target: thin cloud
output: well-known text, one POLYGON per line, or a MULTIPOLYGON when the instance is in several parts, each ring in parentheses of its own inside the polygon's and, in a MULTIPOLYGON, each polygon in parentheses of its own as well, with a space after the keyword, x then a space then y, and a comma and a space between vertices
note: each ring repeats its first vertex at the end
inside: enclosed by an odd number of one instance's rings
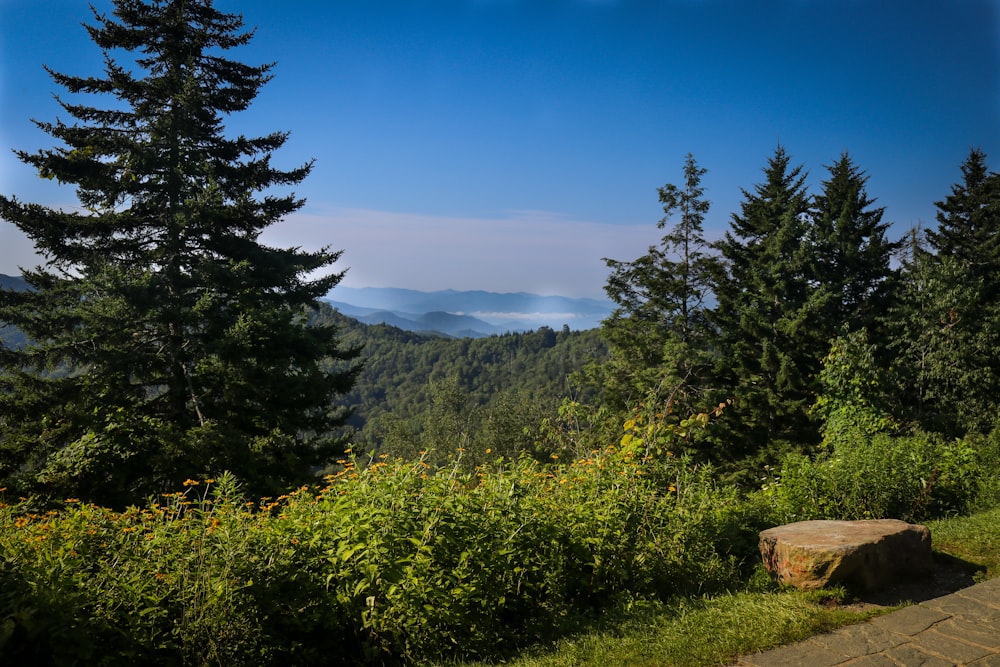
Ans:
POLYGON ((607 270, 602 257, 629 259, 642 255, 659 237, 655 224, 613 225, 575 220, 547 211, 512 211, 496 217, 450 216, 392 212, 359 208, 338 208, 316 213, 301 213, 270 229, 262 240, 275 245, 293 245, 311 249, 327 246, 345 251, 341 264, 350 268, 343 284, 354 286, 402 287, 421 290, 463 289, 602 297, 607 270))

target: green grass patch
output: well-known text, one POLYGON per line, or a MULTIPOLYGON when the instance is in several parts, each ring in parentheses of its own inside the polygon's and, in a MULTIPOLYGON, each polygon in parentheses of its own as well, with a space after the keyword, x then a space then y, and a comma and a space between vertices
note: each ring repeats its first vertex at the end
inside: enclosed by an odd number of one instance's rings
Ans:
POLYGON ((930 530, 935 550, 940 551, 985 568, 985 577, 990 578, 1000 575, 1000 507, 967 516, 931 521, 926 524, 930 530))
MULTIPOLYGON (((595 627, 543 647, 536 647, 505 663, 512 667, 562 667, 585 665, 619 666, 704 667, 732 664, 741 656, 791 643, 890 611, 876 608, 863 611, 852 611, 831 603, 844 601, 844 592, 839 590, 808 592, 785 590, 726 594, 711 598, 679 599, 664 603, 652 602, 622 606, 608 612, 595 627)), ((1000 575, 1000 507, 970 515, 927 522, 937 552, 944 553, 984 569, 976 578, 990 578, 1000 575)), ((486 663, 465 663, 464 667, 478 667, 486 663)))
MULTIPOLYGON (((532 649, 506 664, 516 667, 567 667, 571 665, 690 667, 721 665, 735 661, 738 656, 779 646, 869 618, 874 612, 850 612, 825 603, 842 598, 842 591, 812 592, 783 591, 727 594, 712 598, 680 599, 662 603, 655 602, 637 603, 613 611, 605 617, 602 628, 560 640, 551 646, 532 649)), ((466 663, 465 667, 479 667, 487 663, 466 663)))

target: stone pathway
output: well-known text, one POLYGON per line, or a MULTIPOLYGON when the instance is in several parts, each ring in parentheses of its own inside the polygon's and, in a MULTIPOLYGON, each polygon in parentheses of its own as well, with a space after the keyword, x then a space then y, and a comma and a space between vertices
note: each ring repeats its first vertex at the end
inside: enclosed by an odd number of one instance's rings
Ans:
POLYGON ((947 667, 966 664, 971 667, 1000 667, 1000 578, 995 578, 942 597, 930 599, 860 624, 845 627, 798 643, 744 657, 736 664, 740 667, 830 667, 837 665, 864 667, 947 667))

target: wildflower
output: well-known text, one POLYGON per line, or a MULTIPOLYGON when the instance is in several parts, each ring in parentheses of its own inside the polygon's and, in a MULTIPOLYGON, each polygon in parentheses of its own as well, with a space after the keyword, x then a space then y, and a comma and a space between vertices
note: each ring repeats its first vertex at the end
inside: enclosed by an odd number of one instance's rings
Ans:
POLYGON ((29 523, 28 519, 24 517, 18 517, 15 521, 15 528, 21 528, 25 526, 29 523))
POLYGON ((188 479, 183 482, 183 486, 195 486, 199 485, 199 482, 195 480, 191 479, 188 479))
POLYGON ((215 480, 211 478, 207 479, 205 481, 206 484, 211 484, 215 483, 215 480))
POLYGON ((77 498, 67 498, 66 500, 65 498, 65 503, 69 504, 78 503, 81 501, 77 498))

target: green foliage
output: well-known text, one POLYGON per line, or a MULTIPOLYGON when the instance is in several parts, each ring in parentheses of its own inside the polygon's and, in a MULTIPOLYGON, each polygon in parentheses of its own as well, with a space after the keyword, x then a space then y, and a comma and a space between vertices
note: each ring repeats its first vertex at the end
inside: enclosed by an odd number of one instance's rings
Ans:
POLYGON ((322 489, 303 488, 280 498, 245 504, 231 476, 201 483, 189 479, 186 490, 119 513, 70 499, 61 509, 40 513, 27 501, 0 506, 0 577, 13 585, 0 588, 0 655, 6 661, 53 665, 80 659, 94 665, 152 661, 157 664, 328 664, 496 655, 570 631, 584 617, 626 596, 661 598, 720 590, 738 584, 746 560, 756 560, 752 525, 734 490, 715 486, 711 471, 671 457, 656 468, 609 450, 571 463, 546 466, 527 459, 463 471, 457 466, 436 469, 425 462, 378 461, 361 469, 352 460, 322 489))
POLYGON ((961 513, 972 507, 980 493, 980 480, 991 474, 986 460, 979 456, 975 447, 965 440, 949 441, 924 433, 905 436, 893 436, 883 433, 865 436, 859 432, 852 444, 843 439, 832 452, 823 452, 812 458, 795 452, 785 458, 776 476, 761 491, 774 508, 779 522, 813 519, 862 519, 895 518, 913 521, 961 513))
POLYGON ((866 188, 868 177, 845 151, 838 160, 828 167, 829 178, 822 183, 822 192, 814 198, 809 237, 811 273, 815 284, 809 299, 822 311, 820 339, 831 339, 842 327, 851 330, 872 329, 884 313, 890 298, 894 275, 890 266, 893 253, 897 251, 899 244, 890 242, 885 238, 890 224, 882 221, 884 208, 873 208, 874 200, 868 194, 866 188))
POLYGON ((805 446, 817 441, 817 424, 807 411, 815 399, 815 380, 828 345, 816 323, 820 312, 810 299, 812 255, 808 240, 810 205, 802 167, 790 167, 790 156, 779 146, 764 170, 765 180, 751 191, 745 191, 740 213, 733 216, 728 232, 715 244, 724 264, 714 286, 719 303, 712 316, 718 329, 719 371, 735 405, 722 421, 726 429, 723 439, 737 456, 747 456, 766 447, 805 446))
POLYGON ((885 406, 886 392, 884 376, 876 365, 875 346, 869 343, 867 331, 862 329, 834 339, 829 353, 824 360, 820 381, 822 388, 813 409, 814 414, 823 420, 823 445, 835 449, 849 445, 853 439, 869 437, 890 430, 892 421, 885 406))
POLYGON ((604 259, 611 271, 605 289, 610 299, 617 304, 616 310, 602 323, 602 335, 609 344, 612 356, 606 363, 591 369, 592 382, 602 387, 604 400, 617 407, 630 407, 642 399, 664 400, 668 397, 679 413, 695 411, 709 385, 709 371, 707 303, 711 293, 710 278, 716 264, 703 235, 703 220, 711 205, 705 198, 701 180, 705 172, 688 153, 684 167, 685 182, 683 188, 668 183, 658 191, 664 214, 657 227, 665 228, 671 217, 678 213, 678 220, 663 236, 658 246, 650 246, 646 254, 632 261, 604 259))
MULTIPOLYGON (((785 450, 804 450, 819 440, 819 417, 826 417, 827 438, 843 418, 853 419, 861 408, 852 397, 836 395, 847 388, 829 386, 821 397, 822 365, 834 337, 867 328, 882 341, 879 316, 885 310, 894 284, 890 261, 897 244, 886 241, 887 224, 882 222, 882 209, 873 207, 865 187, 868 178, 845 152, 831 167, 821 193, 809 200, 802 167, 791 167, 788 154, 780 146, 764 170, 765 180, 751 191, 744 191, 744 201, 724 238, 715 245, 724 263, 715 286, 719 306, 711 313, 719 332, 717 359, 727 392, 736 402, 723 421, 727 431, 719 445, 738 447, 746 456, 775 459, 785 450), (809 409, 819 398, 818 410, 809 409)), ((873 369, 885 364, 883 349, 864 351, 873 357, 858 361, 873 369)), ((854 347, 837 355, 853 355, 854 347)), ((880 414, 865 416, 878 422, 880 414)))
POLYGON ((305 203, 279 189, 303 181, 312 164, 289 170, 274 169, 270 159, 288 136, 279 132, 260 137, 226 137, 222 120, 246 109, 271 76, 270 65, 254 67, 226 58, 227 52, 251 41, 240 16, 218 12, 210 0, 135 2, 116 0, 112 14, 95 12, 89 34, 106 58, 103 78, 49 72, 70 97, 59 102, 73 122, 36 122, 61 145, 17 156, 41 175, 75 187, 81 210, 68 212, 0 197, 0 218, 13 223, 33 241, 45 264, 24 274, 28 289, 0 289, 0 322, 15 327, 29 342, 0 348, 0 478, 25 490, 80 496, 121 506, 195 475, 226 468, 236 471, 259 493, 300 481, 343 448, 334 435, 344 416, 330 407, 333 397, 349 388, 354 374, 348 364, 357 351, 340 349, 334 327, 307 327, 305 315, 342 278, 330 269, 340 252, 273 248, 258 243, 261 232, 305 203), (341 364, 338 373, 325 372, 319 361, 330 358, 341 364), (109 100, 106 107, 90 106, 94 98, 109 100))
POLYGON ((412 458, 420 451, 447 453, 461 447, 483 453, 487 448, 512 459, 532 442, 539 421, 553 415, 564 398, 586 403, 596 397, 596 390, 582 387, 574 378, 587 364, 607 358, 607 348, 596 331, 554 331, 546 326, 536 331, 472 339, 457 339, 407 332, 385 325, 366 325, 344 316, 325 305, 313 316, 313 323, 335 326, 347 346, 363 346, 363 366, 354 386, 337 401, 339 406, 356 408, 348 423, 357 430, 353 438, 356 449, 412 458), (439 416, 448 424, 433 424, 439 416))
POLYGON ((918 230, 912 233, 912 247, 903 268, 904 276, 896 307, 889 316, 891 346, 897 360, 895 372, 903 417, 929 429, 957 438, 968 432, 986 434, 995 427, 996 396, 1000 390, 1000 278, 1000 175, 988 170, 984 152, 973 149, 962 167, 962 181, 952 186, 952 194, 938 203, 938 229, 925 232, 932 253, 925 248, 918 230))

